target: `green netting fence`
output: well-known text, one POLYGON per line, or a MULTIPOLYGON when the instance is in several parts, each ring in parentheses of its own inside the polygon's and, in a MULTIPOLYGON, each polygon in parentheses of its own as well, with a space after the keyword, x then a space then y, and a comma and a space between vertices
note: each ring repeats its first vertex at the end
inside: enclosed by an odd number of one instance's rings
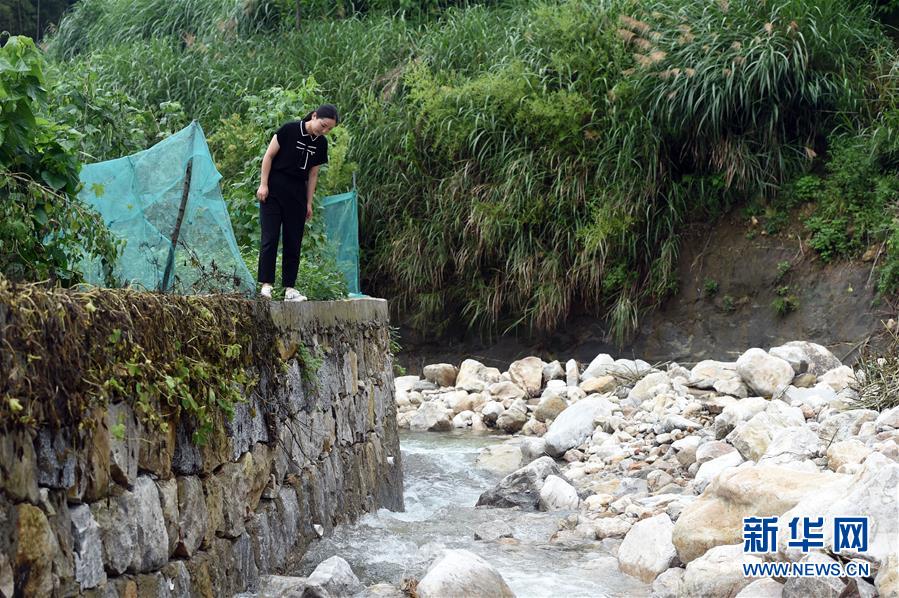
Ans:
MULTIPOLYGON (((124 244, 123 250, 112 272, 120 285, 184 294, 235 292, 251 295, 256 291, 255 279, 241 257, 220 187, 221 176, 216 168, 200 124, 193 122, 189 126, 148 149, 126 157, 84 166, 79 177, 84 186, 78 197, 99 212, 109 228, 124 244)), ((359 296, 359 264, 357 195, 355 189, 351 192, 325 198, 321 202, 326 222, 326 235, 336 254, 338 266, 346 278, 350 294, 359 296)), ((98 285, 104 284, 99 262, 86 261, 82 266, 87 282, 98 285)))

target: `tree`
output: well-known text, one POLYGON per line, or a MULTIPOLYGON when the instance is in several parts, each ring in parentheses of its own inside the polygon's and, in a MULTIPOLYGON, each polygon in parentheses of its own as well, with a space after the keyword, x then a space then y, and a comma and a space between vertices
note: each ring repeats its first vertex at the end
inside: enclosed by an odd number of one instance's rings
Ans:
POLYGON ((38 40, 42 38, 51 24, 57 24, 65 11, 73 4, 76 0, 0 0, 0 32, 6 31, 13 35, 26 35, 38 40))

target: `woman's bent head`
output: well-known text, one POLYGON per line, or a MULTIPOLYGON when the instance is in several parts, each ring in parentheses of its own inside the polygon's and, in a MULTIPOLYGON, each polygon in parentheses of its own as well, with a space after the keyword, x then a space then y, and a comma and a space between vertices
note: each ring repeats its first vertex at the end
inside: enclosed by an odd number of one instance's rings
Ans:
POLYGON ((312 135, 326 135, 339 123, 339 118, 337 110, 335 106, 331 104, 323 104, 315 110, 311 112, 303 119, 306 123, 306 128, 312 135))

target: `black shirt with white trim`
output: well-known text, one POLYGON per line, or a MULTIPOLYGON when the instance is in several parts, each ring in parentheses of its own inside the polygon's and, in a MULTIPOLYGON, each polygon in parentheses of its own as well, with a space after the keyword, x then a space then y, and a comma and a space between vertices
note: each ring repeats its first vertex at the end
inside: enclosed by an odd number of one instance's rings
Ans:
POLYGON ((291 177, 306 180, 310 170, 314 167, 328 162, 328 142, 324 135, 314 135, 306 131, 306 121, 292 121, 281 126, 276 133, 280 149, 272 161, 272 172, 287 175, 291 177))

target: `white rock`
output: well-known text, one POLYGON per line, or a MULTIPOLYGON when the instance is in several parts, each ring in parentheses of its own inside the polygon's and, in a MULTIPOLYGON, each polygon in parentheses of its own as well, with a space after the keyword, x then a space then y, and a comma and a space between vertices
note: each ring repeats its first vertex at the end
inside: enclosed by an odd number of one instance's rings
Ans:
POLYGON ((798 548, 786 546, 789 539, 789 521, 795 517, 824 517, 823 536, 825 546, 833 546, 833 522, 835 517, 869 517, 869 534, 868 549, 865 553, 854 549, 843 549, 840 553, 842 557, 863 559, 884 562, 889 555, 896 552, 899 535, 899 520, 896 515, 897 495, 899 491, 899 464, 879 453, 872 453, 865 461, 858 473, 852 477, 837 474, 836 477, 848 479, 848 484, 844 487, 823 488, 800 501, 780 518, 778 524, 778 539, 779 555, 790 560, 798 560, 802 555, 798 548))
POLYGON ((325 589, 331 596, 349 596, 361 591, 365 588, 353 572, 349 564, 342 558, 335 555, 319 564, 308 578, 308 583, 318 585, 325 589))
POLYGON ((414 384, 420 380, 419 376, 410 375, 408 376, 402 376, 394 378, 394 385, 396 391, 409 391, 413 389, 414 384))
POLYGON ((527 397, 527 393, 522 388, 510 381, 500 381, 489 386, 489 393, 496 399, 502 401, 509 399, 514 400, 522 399, 527 397))
POLYGON ((769 354, 787 361, 793 368, 795 373, 801 373, 801 365, 803 361, 807 366, 807 372, 816 376, 820 376, 828 371, 841 366, 841 362, 824 346, 814 343, 803 341, 792 341, 780 346, 771 348, 769 354))
MULTIPOLYGON (((634 524, 630 520, 620 516, 618 517, 605 517, 598 519, 594 522, 594 527, 596 538, 600 540, 607 538, 623 538, 634 524)), ((607 506, 613 497, 609 495, 600 496, 597 500, 607 506)), ((588 501, 598 495, 588 497, 588 501)))
POLYGON ((685 596, 728 598, 733 597, 752 582, 753 578, 743 576, 742 564, 757 563, 762 563, 762 559, 742 551, 742 544, 718 546, 714 547, 700 557, 687 564, 680 588, 680 595, 685 596))
POLYGON ((487 446, 481 450, 476 460, 477 467, 501 474, 506 475, 522 467, 522 452, 520 446, 508 443, 487 446))
POLYGON ((845 489, 849 477, 826 472, 802 472, 779 466, 759 466, 742 466, 723 472, 712 482, 701 496, 684 509, 675 525, 674 540, 681 562, 689 562, 714 546, 737 543, 742 540, 743 518, 753 516, 780 516, 809 496, 827 491, 845 489))
POLYGON ((578 508, 580 502, 576 489, 560 477, 553 475, 548 475, 540 491, 540 497, 539 505, 541 511, 575 510, 578 508))
POLYGON ((695 462, 701 465, 711 460, 722 456, 728 453, 737 451, 733 446, 725 442, 716 440, 706 442, 700 445, 696 450, 695 457, 695 462))
POLYGON ((611 415, 614 405, 602 396, 592 396, 575 403, 563 411, 552 424, 544 437, 547 454, 554 457, 559 457, 568 450, 577 446, 590 437, 594 430, 594 418, 605 415, 611 415))
POLYGON ((543 378, 544 384, 554 380, 560 380, 564 386, 568 386, 565 380, 566 373, 562 366, 558 360, 555 360, 544 365, 543 372, 543 378))
POLYGON ((849 464, 861 464, 871 454, 872 450, 856 439, 847 440, 833 443, 827 450, 828 466, 831 470, 835 471, 839 470, 842 466, 849 464))
POLYGON ((520 431, 528 419, 527 414, 527 406, 523 399, 518 399, 496 419, 496 427, 510 433, 514 433, 520 431))
POLYGON ((826 445, 847 439, 858 434, 861 427, 864 423, 875 420, 878 415, 876 411, 864 409, 856 409, 837 413, 827 413, 824 409, 819 416, 820 425, 818 429, 818 435, 826 445))
POLYGON ((480 557, 466 550, 447 550, 431 564, 426 574, 418 584, 416 591, 419 598, 446 598, 450 597, 491 598, 514 598, 514 594, 496 569, 480 557))
POLYGON ((539 396, 543 380, 543 368, 545 364, 541 359, 532 356, 513 362, 509 368, 509 373, 511 381, 523 389, 532 397, 539 396))
POLYGON ((473 411, 462 411, 453 418, 452 422, 453 428, 460 429, 466 428, 471 426, 475 415, 473 411))
POLYGON ((738 451, 733 451, 706 462, 701 465, 695 476, 693 484, 696 491, 702 493, 709 484, 724 471, 742 464, 744 460, 738 451))
POLYGON ((732 432, 726 438, 741 454, 744 458, 757 461, 764 454, 774 435, 780 429, 792 426, 801 426, 805 425, 805 419, 800 409, 788 406, 784 401, 772 400, 765 411, 757 414, 747 421, 737 425, 732 432))
POLYGON ((684 569, 679 567, 672 567, 662 573, 653 581, 651 589, 651 598, 677 598, 680 584, 684 574, 684 569))
POLYGON ((463 390, 458 391, 453 391, 439 395, 439 399, 443 401, 446 407, 451 410, 454 416, 457 415, 463 411, 470 411, 472 408, 472 402, 469 393, 463 390))
POLYGON ((453 428, 450 418, 450 412, 445 407, 442 401, 430 401, 422 404, 409 420, 409 426, 412 431, 447 431, 453 428))
POLYGON ((711 360, 703 360, 696 364, 690 372, 688 382, 691 386, 702 389, 713 389, 716 382, 731 381, 741 382, 742 380, 736 369, 736 362, 722 362, 711 360))
POLYGON ((765 410, 768 406, 768 401, 760 397, 750 397, 733 402, 728 403, 719 415, 715 418, 714 427, 716 438, 723 438, 734 429, 735 426, 741 422, 748 420, 756 414, 765 410))
POLYGON ((774 435, 764 454, 759 461, 759 465, 783 465, 816 457, 821 453, 823 446, 818 436, 807 426, 792 426, 779 429, 774 435))
POLYGON ((672 448, 676 451, 675 456, 678 462, 685 467, 689 467, 692 463, 696 462, 696 456, 697 450, 702 440, 699 436, 691 435, 676 441, 672 443, 672 448))
POLYGON ((874 422, 876 431, 880 432, 889 429, 899 429, 899 406, 889 409, 888 409, 880 413, 874 422))
POLYGON ((847 366, 840 366, 825 373, 818 377, 818 382, 830 386, 834 391, 839 392, 852 387, 856 384, 856 379, 853 370, 847 366))
POLYGON ((793 368, 787 361, 769 354, 761 349, 752 348, 742 354, 737 361, 737 372, 750 389, 754 392, 765 397, 771 397, 777 395, 789 386, 794 376, 793 368))
POLYGON ((478 361, 471 359, 466 359, 461 365, 458 372, 455 384, 457 388, 473 392, 481 392, 487 385, 500 381, 500 372, 495 368, 488 368, 478 361))
POLYGON ((654 372, 647 375, 638 381, 631 390, 628 395, 628 400, 633 402, 638 405, 644 401, 654 398, 657 395, 671 390, 671 383, 666 372, 654 372))
POLYGON ((829 385, 820 383, 811 388, 797 388, 793 386, 788 387, 782 399, 792 406, 797 407, 803 405, 807 405, 817 413, 824 407, 833 403, 838 400, 837 394, 829 385))
POLYGON ((737 594, 735 598, 781 598, 784 586, 773 579, 767 578, 762 578, 755 581, 746 586, 737 594))
POLYGON ((663 513, 636 523, 628 532, 618 550, 619 567, 623 572, 638 578, 646 583, 650 583, 661 573, 670 568, 677 558, 677 553, 672 540, 673 524, 667 514, 663 513))
POLYGON ((899 596, 899 557, 895 551, 882 564, 874 580, 876 589, 881 597, 894 597, 899 596))
POLYGON ((565 373, 567 385, 570 387, 579 385, 580 376, 577 361, 573 359, 569 359, 566 363, 565 368, 565 373))
POLYGON ((610 367, 616 362, 609 354, 599 354, 594 358, 581 375, 581 381, 601 376, 607 374, 610 367))

